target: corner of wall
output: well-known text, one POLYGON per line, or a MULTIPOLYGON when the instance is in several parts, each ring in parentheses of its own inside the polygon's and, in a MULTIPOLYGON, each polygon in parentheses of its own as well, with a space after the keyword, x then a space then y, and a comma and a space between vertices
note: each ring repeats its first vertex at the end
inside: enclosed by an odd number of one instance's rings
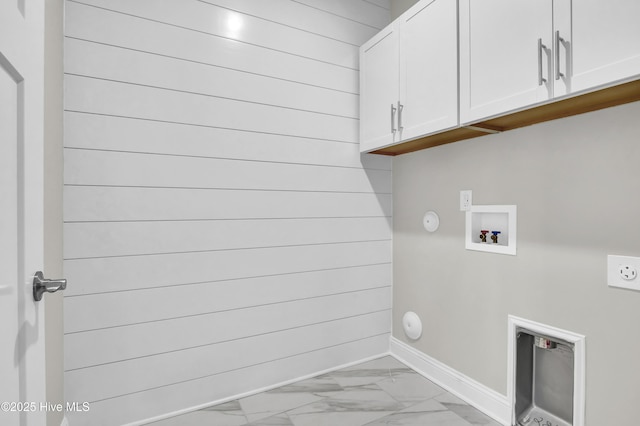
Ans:
MULTIPOLYGON (((62 215, 63 148, 63 92, 62 88, 63 74, 63 0, 46 0, 45 5, 45 69, 44 154, 46 160, 44 164, 44 203, 47 213, 44 217, 44 269, 47 276, 63 277, 62 231, 63 223, 62 215)), ((64 404, 63 368, 63 297, 60 293, 47 296, 45 308, 46 386, 46 398, 48 403, 57 404, 64 404)), ((52 410, 47 412, 47 425, 68 425, 63 412, 52 410)))

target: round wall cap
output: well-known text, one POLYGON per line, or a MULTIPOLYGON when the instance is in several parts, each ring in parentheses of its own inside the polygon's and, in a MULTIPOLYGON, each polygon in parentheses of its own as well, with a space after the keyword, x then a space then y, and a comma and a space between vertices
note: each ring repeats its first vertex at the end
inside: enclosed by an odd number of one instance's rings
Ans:
POLYGON ((439 227, 439 218, 437 214, 433 211, 429 211, 425 213, 423 220, 423 224, 425 229, 429 232, 435 232, 439 227))
POLYGON ((420 319, 416 313, 410 311, 405 313, 402 320, 404 332, 409 338, 413 340, 417 340, 421 336, 422 332, 422 324, 420 319))

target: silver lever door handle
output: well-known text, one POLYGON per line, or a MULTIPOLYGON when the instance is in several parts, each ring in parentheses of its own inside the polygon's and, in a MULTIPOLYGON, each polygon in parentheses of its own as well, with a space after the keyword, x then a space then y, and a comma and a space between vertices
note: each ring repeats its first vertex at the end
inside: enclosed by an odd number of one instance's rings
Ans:
POLYGON ((57 291, 66 289, 67 283, 67 279, 45 279, 42 272, 38 270, 35 274, 33 282, 33 295, 35 301, 40 301, 42 297, 45 292, 52 293, 57 291))

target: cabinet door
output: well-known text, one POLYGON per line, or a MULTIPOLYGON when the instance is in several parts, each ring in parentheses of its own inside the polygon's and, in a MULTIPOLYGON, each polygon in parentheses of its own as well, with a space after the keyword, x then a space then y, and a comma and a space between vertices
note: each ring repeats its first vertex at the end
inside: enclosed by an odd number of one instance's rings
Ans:
POLYGON ((360 152, 366 152, 395 143, 397 120, 398 84, 398 36, 397 25, 393 23, 384 29, 360 48, 360 152))
POLYGON ((460 0, 460 7, 460 119, 461 123, 467 123, 521 108, 551 98, 553 86, 552 69, 552 0, 460 0))
POLYGON ((640 75, 640 2, 636 0, 572 0, 571 44, 561 50, 562 56, 566 55, 566 49, 569 49, 570 67, 562 70, 570 74, 570 91, 575 92, 629 79, 640 75))
POLYGON ((457 1, 447 0, 431 0, 420 2, 399 18, 400 45, 399 49, 400 59, 400 105, 398 126, 401 140, 406 140, 454 127, 458 124, 458 74, 457 31, 457 1))

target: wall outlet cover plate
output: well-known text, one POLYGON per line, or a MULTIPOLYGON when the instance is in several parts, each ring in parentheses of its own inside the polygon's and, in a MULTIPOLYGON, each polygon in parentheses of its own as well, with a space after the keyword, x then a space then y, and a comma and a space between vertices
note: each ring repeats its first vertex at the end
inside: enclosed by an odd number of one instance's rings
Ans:
POLYGON ((471 209, 472 203, 472 190, 461 190, 460 193, 460 211, 468 211, 471 209))
POLYGON ((640 279, 639 275, 640 267, 640 257, 621 256, 613 255, 607 255, 607 271, 608 285, 611 287, 616 287, 633 290, 640 291, 640 279))

